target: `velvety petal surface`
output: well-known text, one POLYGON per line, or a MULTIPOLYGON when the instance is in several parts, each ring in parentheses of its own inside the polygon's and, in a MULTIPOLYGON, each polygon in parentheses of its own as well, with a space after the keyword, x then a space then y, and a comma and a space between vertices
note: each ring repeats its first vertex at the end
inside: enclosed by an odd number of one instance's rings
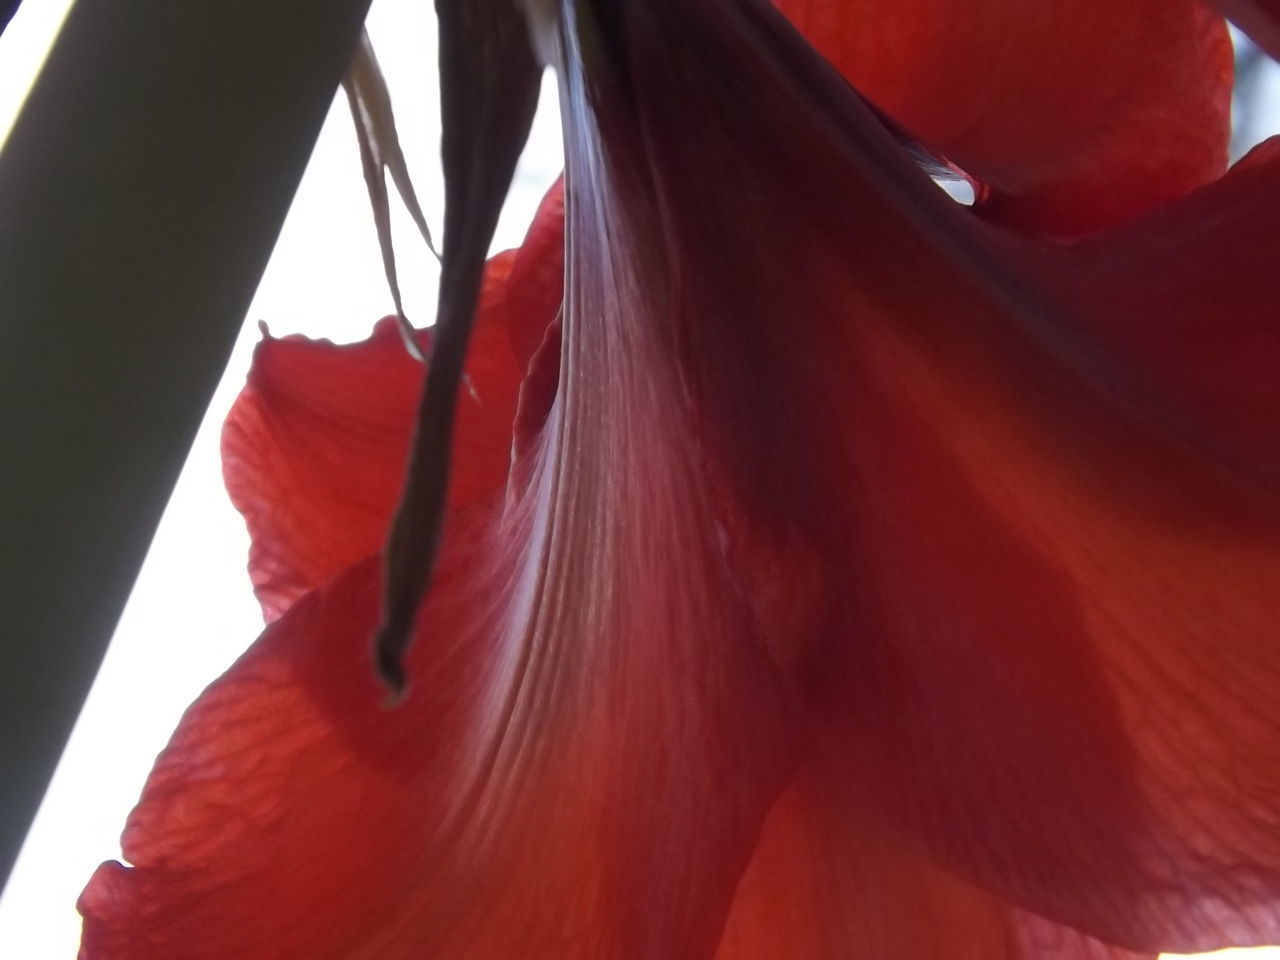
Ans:
POLYGON ((84 894, 86 960, 507 957, 819 960, 857 936, 900 955, 1092 960, 1280 938, 1279 506, 1272 393, 1260 379, 1275 346, 1264 257, 1252 248, 1280 219, 1265 151, 1221 184, 1119 234, 1072 246, 1037 242, 989 226, 944 198, 872 115, 762 2, 699 0, 564 4, 553 32, 567 117, 568 281, 562 319, 516 348, 533 370, 520 398, 515 466, 504 496, 455 510, 410 666, 410 700, 388 714, 362 667, 376 618, 377 563, 361 563, 296 603, 192 710, 159 764, 125 837, 130 867, 105 864, 84 894), (1203 278, 1200 258, 1235 277, 1236 287, 1203 278), (1231 369, 1207 376, 1187 342, 1231 369), (1227 290, 1242 290, 1228 311, 1207 309, 1227 290))
POLYGON ((1120 223, 1215 178, 1226 167, 1233 54, 1223 22, 1198 0, 1141 0, 1119 4, 1098 0, 983 0, 961 4, 937 0, 777 0, 777 5, 854 86, 902 126, 980 181, 978 207, 987 217, 1016 226, 1072 234, 1120 223))
POLYGON ((559 960, 699 960, 711 957, 762 821, 800 759, 795 708, 731 574, 667 323, 661 322, 666 286, 644 286, 636 269, 654 240, 652 219, 604 215, 612 189, 598 162, 570 168, 586 184, 570 214, 574 271, 561 324, 548 333, 532 362, 542 386, 523 397, 522 424, 519 477, 502 498, 454 510, 408 669, 408 699, 394 711, 383 708, 366 649, 378 618, 378 561, 363 562, 294 603, 236 666, 192 707, 158 765, 127 828, 123 852, 132 865, 104 864, 84 894, 85 960, 371 960, 555 958, 559 960))
MULTIPOLYGON (((378 620, 378 561, 372 558, 295 603, 236 666, 193 706, 158 763, 123 838, 128 866, 105 864, 82 895, 85 960, 237 960, 564 957, 709 957, 760 823, 794 763, 786 700, 726 575, 707 504, 693 496, 697 474, 656 441, 651 424, 669 422, 628 388, 628 374, 605 382, 566 373, 525 493, 501 511, 480 505, 454 514, 416 648, 408 661, 411 686, 406 703, 388 712, 368 661, 368 641, 378 620), (615 390, 633 404, 638 417, 602 416, 606 438, 590 436, 615 390)), ((604 359, 582 336, 585 367, 604 359)))
POLYGON ((1280 512, 1277 485, 1275 292, 1263 261, 1280 214, 1260 157, 1218 188, 1095 246, 1037 243, 988 227, 942 197, 877 123, 763 8, 714 0, 684 5, 653 1, 640 13, 597 24, 624 96, 608 102, 634 119, 604 127, 610 157, 634 173, 624 207, 662 210, 666 245, 650 253, 678 266, 673 322, 726 528, 726 550, 750 593, 775 659, 806 687, 826 746, 845 762, 828 767, 829 788, 911 843, 931 863, 1035 913, 1132 950, 1189 952, 1280 938, 1280 512))
POLYGON ((1139 960, 1137 955, 1106 945, 1017 908, 949 874, 870 816, 829 790, 829 779, 809 768, 791 786, 769 814, 754 857, 738 889, 716 960, 829 960, 833 958, 889 958, 901 960, 1139 960))
MULTIPOLYGON (((297 337, 265 338, 257 349, 248 382, 225 423, 222 446, 226 483, 234 503, 246 518, 252 539, 250 573, 268 620, 276 618, 298 597, 380 548, 401 489, 408 442, 426 369, 406 352, 392 318, 387 318, 364 343, 340 345, 297 337)), ((553 267, 545 253, 563 240, 562 202, 558 190, 549 197, 530 231, 530 252, 506 251, 489 262, 458 418, 449 503, 461 507, 498 491, 506 478, 517 393, 530 355, 529 340, 539 337, 558 312, 562 288, 562 267, 553 267), (549 264, 542 272, 520 265, 532 255, 549 264)), ((429 330, 420 336, 429 350, 429 330)))

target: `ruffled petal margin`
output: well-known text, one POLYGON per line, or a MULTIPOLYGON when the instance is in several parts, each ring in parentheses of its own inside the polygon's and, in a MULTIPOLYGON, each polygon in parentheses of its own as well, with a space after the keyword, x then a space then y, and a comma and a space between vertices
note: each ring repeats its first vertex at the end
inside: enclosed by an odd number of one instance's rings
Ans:
MULTIPOLYGON (((405 352, 393 318, 386 318, 362 344, 340 345, 298 337, 266 338, 258 346, 247 384, 224 425, 222 448, 225 480, 233 502, 246 518, 251 537, 250 574, 268 622, 278 617, 297 599, 380 547, 402 487, 407 449, 426 369, 405 352)), ((530 230, 527 250, 506 252, 489 261, 459 406, 449 501, 456 509, 493 495, 506 480, 518 390, 535 344, 555 317, 562 297, 563 265, 556 266, 551 251, 563 246, 563 199, 558 185, 544 202, 530 230)), ((429 353, 430 330, 419 335, 429 353)))
POLYGON ((382 712, 375 680, 359 671, 377 615, 377 562, 367 560, 296 603, 192 709, 159 763, 124 838, 131 866, 104 864, 84 894, 85 960, 249 960, 525 956, 757 960, 813 956, 856 935, 900 954, 1079 960, 1264 942, 1280 937, 1280 679, 1275 654, 1280 602, 1274 391, 1258 381, 1277 349, 1255 244, 1280 218, 1266 153, 1214 188, 1116 236, 1073 246, 1034 243, 982 224, 943 198, 866 110, 762 3, 652 0, 615 6, 565 5, 561 57, 569 136, 569 282, 562 322, 525 341, 536 374, 521 399, 517 472, 504 497, 455 511, 408 672, 416 685, 400 711, 382 712), (1184 345, 1160 351, 1161 319, 1230 369, 1207 377, 1184 345), (1239 287, 1189 268, 1206 257, 1239 287), (1207 308, 1229 288, 1240 290, 1220 313, 1207 308), (590 33, 590 61, 574 46, 590 33))
POLYGON ((1024 228, 1075 234, 1116 225, 1216 178, 1226 169, 1233 56, 1225 25, 1198 0, 1147 0, 1118 4, 1104 0, 984 0, 960 4, 941 0, 777 0, 777 5, 856 88, 903 127, 979 181, 977 209, 992 220, 1024 228))
POLYGON ((624 218, 608 224, 615 247, 599 236, 599 209, 576 207, 578 277, 563 316, 562 364, 544 354, 558 342, 550 332, 534 360, 542 387, 525 396, 522 462, 507 498, 454 511, 408 669, 411 690, 399 710, 383 711, 365 649, 377 621, 378 563, 368 560, 293 604, 236 666, 192 707, 158 764, 125 832, 124 853, 132 865, 104 864, 82 896, 85 960, 259 960, 449 957, 453 960, 503 960, 514 956, 702 960, 712 955, 763 820, 800 757, 796 704, 775 670, 729 568, 665 326, 650 324, 654 301, 614 295, 629 260, 624 218))
POLYGON ((762 7, 712 0, 697 4, 651 1, 643 13, 604 26, 615 55, 601 93, 605 153, 628 172, 620 208, 660 210, 662 242, 647 253, 670 269, 679 304, 676 334, 709 465, 719 485, 728 550, 743 582, 791 584, 804 569, 803 589, 752 595, 774 655, 806 688, 830 762, 826 787, 917 848, 927 861, 1028 911, 1130 950, 1189 952, 1280 940, 1280 488, 1279 397, 1280 335, 1265 254, 1280 218, 1274 165, 1257 155, 1230 179, 1095 246, 1035 242, 984 225, 935 191, 861 103, 831 82, 825 67, 762 7))
POLYGON ((522 504, 499 515, 491 506, 454 516, 409 670, 414 684, 403 707, 387 712, 367 660, 367 646, 378 617, 378 562, 373 558, 297 602, 189 711, 160 760, 124 834, 124 853, 131 865, 103 864, 82 896, 85 960, 239 960, 558 957, 705 957, 711 952, 760 823, 792 764, 786 705, 764 657, 730 612, 736 605, 692 521, 671 549, 648 542, 649 526, 617 524, 618 515, 646 519, 645 511, 611 512, 577 490, 564 493, 594 519, 588 524, 544 506, 555 495, 545 474, 522 504), (586 549, 548 556, 547 545, 563 537, 586 549), (649 563, 666 573, 635 577, 649 563))

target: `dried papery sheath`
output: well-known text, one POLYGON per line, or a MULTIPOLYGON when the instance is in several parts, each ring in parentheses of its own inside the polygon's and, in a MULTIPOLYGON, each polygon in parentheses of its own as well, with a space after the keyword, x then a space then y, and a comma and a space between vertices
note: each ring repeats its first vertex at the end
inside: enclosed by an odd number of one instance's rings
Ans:
POLYGON ((406 349, 418 360, 424 360, 416 333, 405 314, 398 280, 386 177, 389 172, 396 188, 430 252, 439 259, 430 229, 417 197, 400 143, 389 93, 367 31, 363 33, 343 83, 355 126, 363 169, 388 286, 392 296, 406 349))

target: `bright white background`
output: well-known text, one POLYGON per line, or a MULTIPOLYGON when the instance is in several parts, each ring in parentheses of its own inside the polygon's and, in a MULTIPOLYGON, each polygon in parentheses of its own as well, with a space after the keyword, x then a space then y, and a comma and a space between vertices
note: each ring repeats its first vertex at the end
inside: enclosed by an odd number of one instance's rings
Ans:
MULTIPOLYGON (((340 96, 332 109, 228 367, 199 432, 101 670, 0 905, 0 956, 17 960, 72 960, 80 931, 74 900, 99 861, 119 857, 118 834, 150 767, 185 706, 254 639, 262 625, 246 574, 247 535, 222 488, 218 452, 219 427, 246 374, 260 319, 276 334, 299 332, 346 342, 363 338, 376 319, 391 311, 345 98, 340 96)), ((375 0, 368 26, 393 95, 405 150, 429 219, 438 227, 442 205, 438 169, 434 20, 427 0, 375 0)), ((0 42, 0 137, 8 129, 68 7, 68 0, 26 0, 0 42)), ((547 84, 533 135, 496 238, 495 250, 517 244, 540 196, 562 167, 553 85, 547 84)), ((406 310, 420 325, 432 315, 437 271, 406 216, 395 223, 406 310)), ((1280 108, 1280 69, 1267 65, 1271 98, 1280 108)), ((1250 960, 1280 960, 1280 950, 1250 951, 1250 960)))

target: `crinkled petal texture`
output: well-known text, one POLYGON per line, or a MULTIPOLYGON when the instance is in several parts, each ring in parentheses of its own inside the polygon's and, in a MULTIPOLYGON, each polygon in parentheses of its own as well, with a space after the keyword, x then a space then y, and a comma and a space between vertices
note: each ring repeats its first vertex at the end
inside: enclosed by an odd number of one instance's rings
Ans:
MULTIPOLYGON (((716 591, 716 561, 697 540, 697 518, 682 516, 688 537, 677 544, 639 544, 651 528, 600 520, 587 545, 559 511, 556 524, 524 514, 495 523, 491 507, 453 518, 419 648, 408 663, 415 686, 402 708, 387 712, 367 660, 368 639, 378 619, 378 564, 367 561, 295 604, 239 663, 192 707, 160 760, 125 832, 124 852, 132 867, 105 863, 80 899, 86 925, 81 956, 95 960, 239 960, 559 957, 708 956, 760 818, 785 768, 779 697, 760 653, 724 610, 735 598, 716 591), (670 571, 665 591, 631 573, 650 562, 670 571), (563 536, 588 549, 548 558, 549 544, 563 536), (610 586, 586 605, 576 592, 610 586)), ((537 498, 557 497, 549 475, 539 482, 537 498)), ((592 511, 581 489, 559 494, 592 511)))
POLYGON ((857 98, 763 1, 675 0, 599 5, 565 0, 556 36, 568 141, 568 282, 561 321, 521 340, 531 368, 516 413, 516 460, 504 490, 455 507, 410 667, 409 701, 388 713, 364 664, 377 615, 378 564, 364 561, 296 602, 187 715, 128 824, 124 865, 104 865, 83 895, 86 960, 282 960, 288 958, 819 960, 847 957, 1108 960, 1280 938, 1280 665, 1280 533, 1275 334, 1264 250, 1280 214, 1276 162, 1266 150, 1221 183, 1121 232, 1073 245, 1041 243, 998 230, 945 198, 857 98))
MULTIPOLYGON (((222 445, 225 478, 233 501, 246 518, 252 538, 250 574, 268 621, 276 619, 298 598, 380 548, 401 489, 408 443, 426 369, 406 353, 393 318, 387 318, 360 344, 345 346, 300 337, 266 338, 258 346, 249 380, 225 423, 222 445)), ((460 508, 500 490, 507 474, 518 385, 539 340, 559 309, 562 288, 563 190, 555 188, 539 210, 524 248, 496 256, 488 265, 467 368, 467 388, 459 406, 449 503, 460 508)), ((429 332, 421 337, 429 348, 429 332)))
POLYGON ((950 873, 861 813, 836 800, 821 778, 806 770, 771 811, 755 855, 740 884, 716 960, 830 960, 834 958, 914 960, 1138 960, 1138 955, 1095 941, 1078 932, 1022 910, 950 873))
POLYGON ((104 864, 80 899, 86 921, 82 956, 94 960, 343 960, 444 957, 456 960, 710 957, 762 821, 796 764, 794 708, 729 572, 668 326, 658 322, 665 290, 637 288, 625 223, 602 223, 599 209, 582 207, 571 221, 578 272, 564 312, 563 365, 535 345, 541 389, 526 391, 521 421, 542 424, 525 437, 518 488, 455 508, 409 669, 408 701, 392 712, 383 708, 366 649, 378 620, 379 563, 366 560, 293 603, 240 662, 191 708, 158 764, 123 837, 127 865, 104 864), (547 389, 547 364, 561 369, 555 389, 547 389))
POLYGON ((992 220, 1059 233, 1079 233, 1120 223, 1217 177, 1226 168, 1232 74, 1232 49, 1223 22, 1198 0, 1139 0, 1118 4, 1104 0, 968 0, 776 0, 777 4, 852 83, 897 122, 980 181, 978 209, 992 220))
MULTIPOLYGON (((806 686, 822 738, 817 778, 828 803, 891 837, 869 839, 872 850, 903 843, 913 856, 1044 917, 1130 950, 1182 952, 1280 939, 1280 437, 1280 342, 1266 252, 1280 214, 1279 169, 1267 150, 1224 181, 1122 232, 1075 246, 1033 242, 984 225, 914 172, 871 116, 768 10, 721 0, 655 3, 598 27, 625 81, 603 116, 634 114, 604 128, 615 164, 635 169, 621 206, 662 210, 662 256, 681 270, 673 323, 723 510, 728 552, 744 583, 787 585, 751 593, 776 660, 806 686)), ((777 937, 818 937, 806 922, 777 937)))

